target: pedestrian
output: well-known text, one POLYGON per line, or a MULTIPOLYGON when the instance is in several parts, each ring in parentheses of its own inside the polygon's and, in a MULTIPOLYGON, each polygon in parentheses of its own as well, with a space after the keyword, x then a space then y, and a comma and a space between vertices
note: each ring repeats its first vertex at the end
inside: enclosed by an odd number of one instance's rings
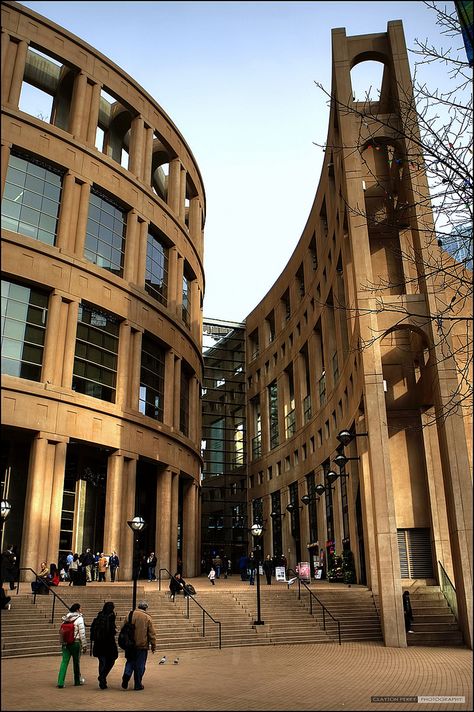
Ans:
POLYGON ((11 608, 11 597, 6 595, 5 588, 4 590, 3 586, 4 585, 0 586, 1 600, 1 604, 0 606, 2 610, 10 610, 11 608))
POLYGON ((98 568, 99 560, 101 555, 98 551, 94 556, 94 560, 91 573, 92 573, 92 580, 95 581, 99 581, 99 572, 98 568))
POLYGON ((100 689, 107 689, 107 676, 112 669, 118 656, 118 648, 115 640, 116 628, 116 620, 115 607, 113 602, 106 602, 101 610, 91 624, 90 635, 91 644, 93 644, 92 651, 93 656, 98 658, 98 680, 100 689))
POLYGON ((156 581, 156 576, 155 571, 157 563, 157 558, 155 552, 151 552, 147 559, 148 581, 156 581))
POLYGON ((133 611, 131 618, 131 622, 135 627, 135 643, 134 650, 126 655, 128 655, 122 679, 121 687, 127 690, 129 681, 133 672, 134 678, 134 690, 143 690, 144 688, 142 681, 145 671, 149 646, 153 654, 155 652, 156 642, 156 635, 151 617, 147 612, 148 604, 146 601, 140 601, 137 609, 133 611))
POLYGON ((16 588, 15 584, 16 564, 16 557, 13 545, 11 545, 1 554, 1 572, 2 584, 5 582, 9 583, 10 590, 14 590, 16 588))
POLYGON ((254 585, 254 581, 256 569, 256 562, 253 551, 251 552, 248 558, 248 565, 249 583, 250 585, 254 585))
POLYGON ((84 621, 79 603, 74 603, 70 608, 68 613, 62 617, 63 622, 70 622, 74 623, 74 642, 68 644, 62 643, 62 659, 58 677, 57 688, 64 688, 65 679, 70 659, 72 655, 73 662, 74 686, 82 685, 84 681, 81 676, 80 667, 80 658, 81 652, 85 653, 87 649, 87 645, 84 621))
POLYGON ((100 555, 98 562, 98 581, 101 582, 105 582, 106 580, 106 572, 108 564, 108 562, 107 558, 104 554, 103 551, 100 555))
POLYGON ((230 577, 232 574, 232 562, 230 558, 228 558, 227 560, 227 564, 226 579, 228 575, 230 577))
POLYGON ((79 566, 79 556, 76 552, 72 558, 71 562, 68 569, 69 581, 69 586, 74 585, 74 580, 77 574, 79 566))
POLYGON ((86 576, 86 581, 90 583, 93 579, 92 572, 94 564, 94 556, 92 553, 90 548, 87 548, 85 552, 81 554, 79 558, 81 566, 85 568, 86 576))
POLYGON ((211 582, 212 585, 216 585, 215 584, 216 573, 214 567, 211 567, 210 571, 209 572, 208 577, 211 582))
POLYGON ((239 567, 241 578, 242 582, 243 581, 247 580, 248 558, 246 555, 242 555, 239 560, 239 567))
POLYGON ((412 624, 414 619, 411 604, 409 591, 405 590, 402 596, 403 603, 403 607, 405 623, 405 629, 406 633, 413 633, 412 624))
POLYGON ((60 576, 59 571, 55 563, 51 563, 49 571, 47 575, 46 580, 48 586, 59 586, 60 576))
POLYGON ((109 565, 111 580, 111 582, 115 582, 116 577, 118 568, 120 564, 118 554, 114 551, 112 551, 112 553, 109 558, 109 565))
POLYGON ((218 553, 212 561, 213 565, 214 569, 215 569, 216 577, 218 580, 220 577, 221 570, 222 564, 222 560, 219 554, 218 553))
POLYGON ((273 566, 272 557, 268 554, 263 564, 263 569, 266 577, 267 583, 267 585, 271 585, 272 581, 272 572, 273 566))
POLYGON ((183 591, 186 598, 186 593, 185 589, 186 583, 179 572, 176 572, 174 576, 170 580, 169 586, 170 594, 170 600, 174 601, 176 595, 183 591))

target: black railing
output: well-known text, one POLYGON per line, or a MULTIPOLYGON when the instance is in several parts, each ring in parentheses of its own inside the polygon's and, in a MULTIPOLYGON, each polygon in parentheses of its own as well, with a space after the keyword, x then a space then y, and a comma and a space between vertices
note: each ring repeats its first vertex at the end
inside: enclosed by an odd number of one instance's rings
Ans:
POLYGON ((338 639, 339 644, 341 645, 341 628, 340 621, 333 616, 330 612, 307 585, 305 582, 300 579, 296 571, 291 568, 287 570, 287 576, 292 573, 298 582, 298 599, 301 600, 301 585, 303 585, 309 594, 309 612, 311 616, 313 613, 313 598, 322 610, 323 628, 326 632, 326 615, 330 617, 337 625, 338 639))
MULTIPOLYGON (((32 568, 29 567, 19 568, 19 571, 29 571, 35 575, 37 584, 41 584, 48 590, 48 594, 51 593, 53 597, 52 600, 51 621, 49 622, 54 623, 54 615, 55 611, 56 599, 57 599, 63 604, 65 608, 69 611, 70 605, 54 590, 52 586, 48 586, 44 581, 32 568)), ((36 604, 36 595, 43 595, 33 591, 33 604, 36 604)), ((18 579, 16 592, 18 596, 20 588, 20 582, 18 579)), ((29 584, 31 582, 26 582, 29 584)))
MULTIPOLYGON (((186 603, 186 612, 185 617, 189 619, 189 613, 190 599, 202 610, 202 637, 205 637, 205 624, 206 616, 214 623, 218 626, 218 646, 221 650, 222 644, 221 622, 214 619, 212 615, 206 611, 200 603, 196 600, 194 596, 187 591, 185 599, 186 603)), ((177 582, 179 581, 172 575, 168 569, 164 568, 159 568, 158 585, 158 590, 161 591, 161 577, 162 572, 167 572, 169 579, 173 578, 177 582)))

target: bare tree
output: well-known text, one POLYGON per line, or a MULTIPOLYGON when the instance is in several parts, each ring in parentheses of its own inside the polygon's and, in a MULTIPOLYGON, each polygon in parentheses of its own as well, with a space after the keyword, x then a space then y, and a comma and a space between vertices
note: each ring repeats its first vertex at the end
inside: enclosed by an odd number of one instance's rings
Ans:
MULTIPOLYGON (((435 12, 441 36, 450 40, 447 49, 417 39, 411 51, 416 58, 412 88, 397 86, 397 112, 384 111, 384 83, 380 96, 372 100, 369 89, 364 101, 355 101, 355 97, 344 98, 327 91, 320 83, 314 82, 329 97, 329 105, 342 116, 351 115, 357 118, 359 133, 353 146, 316 144, 335 155, 344 150, 346 157, 353 151, 359 153, 369 184, 363 205, 346 203, 347 211, 367 223, 368 229, 388 238, 396 230, 399 235, 410 226, 415 212, 417 221, 416 240, 405 244, 402 239, 392 248, 398 259, 409 266, 365 286, 375 296, 376 312, 398 312, 398 326, 417 320, 421 328, 429 321, 435 344, 433 351, 436 362, 455 363, 457 383, 445 401, 442 416, 455 412, 472 415, 472 364, 473 338, 472 295, 473 218, 472 131, 472 71, 467 60, 458 15, 434 2, 425 2, 427 9, 435 12), (435 285, 436 298, 430 302, 430 309, 421 317, 402 302, 388 304, 383 295, 418 290, 420 279, 435 285), (419 78, 424 65, 436 65, 447 79, 447 89, 432 88, 419 78), (386 161, 386 171, 374 170, 386 161), (409 190, 405 177, 410 171, 409 190)), ((384 335, 381 331, 358 344, 362 349, 384 335)), ((334 304, 335 308, 348 309, 347 305, 334 304)), ((357 315, 362 316, 364 311, 356 307, 357 315)))

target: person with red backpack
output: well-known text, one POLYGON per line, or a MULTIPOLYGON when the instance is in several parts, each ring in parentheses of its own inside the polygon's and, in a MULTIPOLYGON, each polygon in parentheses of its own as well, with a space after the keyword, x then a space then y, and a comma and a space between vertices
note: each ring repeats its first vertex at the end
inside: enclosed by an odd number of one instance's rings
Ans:
POLYGON ((57 688, 64 688, 64 684, 68 666, 72 655, 73 661, 74 683, 75 687, 84 683, 80 670, 80 658, 81 652, 85 653, 87 649, 87 644, 84 621, 79 603, 74 603, 70 608, 68 613, 62 617, 62 623, 60 629, 60 640, 62 647, 62 659, 58 677, 57 688))

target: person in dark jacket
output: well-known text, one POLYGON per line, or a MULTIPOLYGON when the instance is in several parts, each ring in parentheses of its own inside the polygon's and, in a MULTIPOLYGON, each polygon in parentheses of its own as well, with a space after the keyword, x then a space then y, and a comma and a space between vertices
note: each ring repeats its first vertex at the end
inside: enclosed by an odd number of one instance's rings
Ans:
POLYGON ((185 588, 186 584, 185 580, 184 580, 179 572, 176 572, 174 576, 170 580, 169 586, 170 594, 170 600, 174 601, 176 595, 183 591, 185 597, 188 595, 185 588))
POLYGON ((404 591, 402 596, 403 602, 403 606, 405 622, 405 631, 409 633, 413 633, 412 626, 413 620, 414 620, 412 608, 411 606, 410 595, 408 591, 404 591))
POLYGON ((269 585, 271 585, 272 581, 272 576, 273 564, 272 559, 270 555, 268 555, 263 563, 263 568, 266 578, 268 586, 269 585))
POLYGON ((90 635, 91 642, 93 646, 92 650, 93 656, 98 658, 98 680, 100 689, 107 689, 107 676, 112 669, 118 656, 118 648, 115 640, 116 628, 116 615, 114 609, 115 607, 113 602, 106 602, 101 610, 91 624, 90 635))
POLYGON ((1 572, 2 584, 5 582, 9 583, 10 590, 14 590, 16 587, 15 583, 16 571, 16 557, 13 549, 13 545, 11 545, 1 554, 1 572))

